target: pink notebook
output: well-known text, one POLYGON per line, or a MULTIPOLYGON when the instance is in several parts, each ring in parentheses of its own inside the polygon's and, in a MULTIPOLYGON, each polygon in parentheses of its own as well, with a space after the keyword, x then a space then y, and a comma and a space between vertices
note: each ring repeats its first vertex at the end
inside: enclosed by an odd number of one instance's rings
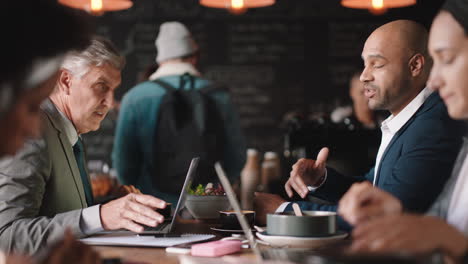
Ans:
POLYGON ((216 257, 225 255, 237 252, 241 250, 242 241, 223 241, 220 240, 216 241, 209 242, 193 245, 191 249, 191 256, 197 256, 216 257))

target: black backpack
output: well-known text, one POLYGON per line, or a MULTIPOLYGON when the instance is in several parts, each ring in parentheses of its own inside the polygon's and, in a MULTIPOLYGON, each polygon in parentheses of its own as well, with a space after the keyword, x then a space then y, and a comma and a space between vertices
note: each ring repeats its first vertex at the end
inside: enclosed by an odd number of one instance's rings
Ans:
POLYGON ((179 194, 184 183, 190 162, 193 157, 200 157, 200 161, 195 175, 192 179, 192 186, 209 182, 217 179, 213 166, 216 161, 223 160, 225 141, 224 121, 215 101, 210 94, 224 89, 219 86, 212 85, 199 89, 194 89, 194 77, 188 74, 180 76, 179 89, 175 88, 166 82, 159 80, 152 81, 167 91, 162 99, 159 109, 158 117, 156 122, 155 137, 153 149, 154 156, 153 169, 153 186, 158 190, 166 193, 179 194), (190 89, 183 89, 188 81, 190 89))

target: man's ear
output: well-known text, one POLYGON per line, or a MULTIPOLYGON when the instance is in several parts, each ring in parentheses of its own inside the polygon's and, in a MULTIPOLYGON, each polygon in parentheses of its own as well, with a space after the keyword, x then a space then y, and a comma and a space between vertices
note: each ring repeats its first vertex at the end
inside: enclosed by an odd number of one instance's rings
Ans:
POLYGON ((70 95, 71 88, 72 82, 72 76, 70 72, 68 70, 64 69, 60 69, 58 80, 58 87, 61 92, 67 95, 70 95))
POLYGON ((414 77, 418 76, 423 73, 424 67, 426 62, 424 57, 422 54, 418 53, 414 55, 413 56, 409 61, 409 68, 412 76, 414 77))

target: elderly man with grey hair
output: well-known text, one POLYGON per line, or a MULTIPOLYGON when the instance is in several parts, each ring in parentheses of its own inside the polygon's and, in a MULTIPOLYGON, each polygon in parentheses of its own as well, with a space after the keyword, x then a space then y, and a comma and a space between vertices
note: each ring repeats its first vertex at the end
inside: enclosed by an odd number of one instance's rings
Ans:
POLYGON ((121 83, 121 71, 125 63, 124 59, 110 41, 95 36, 85 50, 69 52, 66 57, 58 73, 53 92, 41 107, 41 120, 44 131, 41 138, 28 141, 16 155, 0 160, 0 247, 5 250, 23 253, 34 253, 63 236, 65 229, 70 228, 75 236, 82 237, 103 230, 127 229, 137 232, 143 231, 142 225, 155 226, 163 222, 163 217, 154 210, 165 207, 165 202, 151 196, 138 194, 130 194, 102 205, 94 205, 90 182, 86 169, 82 143, 80 135, 97 129, 113 103, 114 91, 121 83))

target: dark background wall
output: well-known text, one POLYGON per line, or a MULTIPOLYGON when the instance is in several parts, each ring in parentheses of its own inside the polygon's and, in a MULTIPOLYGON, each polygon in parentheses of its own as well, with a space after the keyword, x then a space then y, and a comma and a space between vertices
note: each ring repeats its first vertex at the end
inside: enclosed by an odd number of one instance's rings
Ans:
MULTIPOLYGON (((205 77, 227 84, 240 113, 242 125, 247 138, 249 147, 255 147, 263 151, 271 150, 282 151, 282 131, 280 125, 285 113, 292 110, 298 110, 306 112, 321 111, 329 111, 338 104, 349 100, 347 83, 351 72, 361 68, 360 54, 364 42, 369 33, 380 25, 395 19, 406 18, 418 21, 429 27, 431 21, 441 4, 440 0, 419 0, 417 5, 411 7, 391 10, 380 16, 375 16, 364 10, 357 10, 340 7, 340 0, 278 0, 274 6, 249 10, 243 15, 233 15, 224 10, 207 8, 199 5, 198 0, 135 0, 132 9, 118 12, 110 12, 96 19, 97 33, 108 37, 115 42, 127 58, 127 65, 124 71, 122 84, 115 96, 120 100, 124 93, 135 84, 138 73, 154 62, 156 54, 154 43, 160 24, 166 21, 177 20, 185 23, 193 33, 201 48, 201 56, 200 69, 205 77)), ((87 136, 89 158, 109 160, 109 156, 113 138, 113 120, 104 123, 101 131, 87 136)))

